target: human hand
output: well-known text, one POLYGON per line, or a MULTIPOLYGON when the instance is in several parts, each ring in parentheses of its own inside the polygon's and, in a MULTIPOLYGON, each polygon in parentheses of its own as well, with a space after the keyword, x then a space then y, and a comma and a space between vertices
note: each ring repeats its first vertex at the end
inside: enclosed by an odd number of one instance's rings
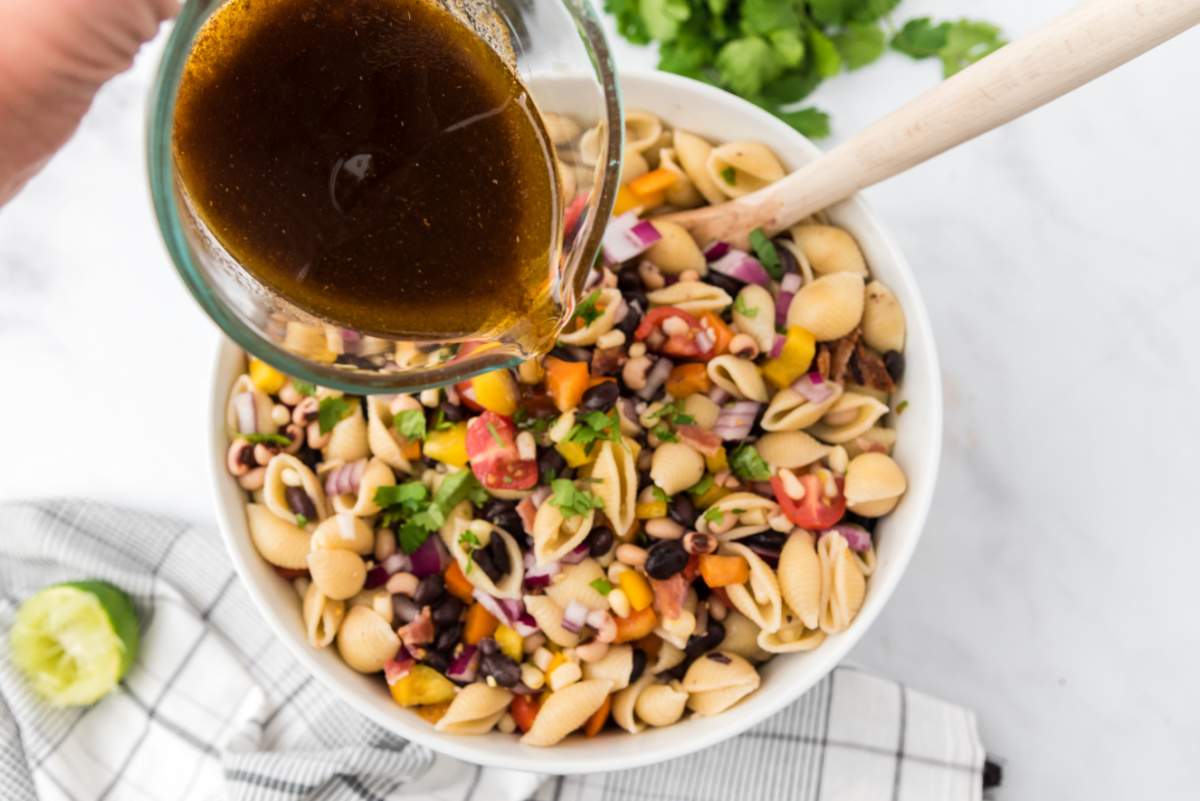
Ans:
POLYGON ((106 81, 128 68, 141 45, 154 37, 160 24, 178 12, 179 0, 0 0, 0 206, 13 196, 69 138, 92 103, 94 95, 106 81))

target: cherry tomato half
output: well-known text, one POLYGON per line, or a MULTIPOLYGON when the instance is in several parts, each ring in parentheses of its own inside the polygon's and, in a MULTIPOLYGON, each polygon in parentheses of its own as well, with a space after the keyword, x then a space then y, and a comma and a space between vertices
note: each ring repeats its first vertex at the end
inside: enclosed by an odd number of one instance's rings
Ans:
POLYGON ((538 477, 537 459, 521 460, 515 443, 516 428, 510 418, 490 411, 486 411, 468 422, 466 444, 471 469, 486 489, 504 489, 519 490, 528 489, 536 485, 538 477))
POLYGON ((707 361, 716 355, 716 347, 712 335, 704 331, 698 319, 686 311, 673 307, 666 306, 654 308, 647 312, 635 332, 635 338, 639 341, 647 341, 650 348, 668 356, 684 359, 690 359, 707 361), (663 330, 663 324, 670 319, 681 320, 686 326, 688 330, 679 333, 669 334, 663 330))
POLYGON ((510 708, 510 713, 521 732, 528 732, 532 726, 539 710, 539 706, 536 695, 521 695, 514 695, 510 708))
POLYGON ((789 520, 801 528, 812 531, 820 531, 828 529, 842 519, 846 509, 846 499, 843 492, 843 478, 836 478, 837 496, 831 498, 824 494, 824 483, 817 475, 806 474, 798 477, 805 491, 804 498, 797 502, 784 491, 781 479, 777 475, 771 478, 771 486, 782 511, 789 520))

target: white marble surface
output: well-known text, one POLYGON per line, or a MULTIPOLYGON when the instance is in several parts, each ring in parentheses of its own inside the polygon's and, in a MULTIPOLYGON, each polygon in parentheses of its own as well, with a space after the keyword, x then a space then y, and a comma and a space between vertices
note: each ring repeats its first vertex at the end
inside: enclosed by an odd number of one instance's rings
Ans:
MULTIPOLYGON (((1200 627, 1196 623, 1200 534, 1192 508, 1200 473, 1191 452, 1200 438, 1195 402, 1200 386, 1200 248, 1196 246, 1200 64, 1195 31, 1056 104, 867 193, 915 265, 940 340, 946 389, 946 437, 941 481, 924 542, 893 602, 856 653, 857 660, 919 687, 976 708, 989 749, 1007 759, 1005 799, 1195 798, 1200 742, 1200 627)), ((4 423, 0 498, 76 493, 211 521, 201 441, 208 372, 217 336, 167 264, 151 216, 142 159, 144 103, 155 51, 104 91, 72 143, 0 216, 0 415, 4 423)), ((937 68, 892 55, 883 63, 823 87, 816 99, 836 112, 837 132, 850 133, 937 79, 937 68)), ((1016 35, 1069 4, 1069 0, 908 0, 904 12, 989 17, 1016 35)), ((622 63, 650 64, 650 54, 622 47, 622 63)))

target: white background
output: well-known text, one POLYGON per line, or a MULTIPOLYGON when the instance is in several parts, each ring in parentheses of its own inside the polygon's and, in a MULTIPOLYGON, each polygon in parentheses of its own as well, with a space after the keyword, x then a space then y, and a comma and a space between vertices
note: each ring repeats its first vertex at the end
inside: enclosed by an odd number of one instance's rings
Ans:
MULTIPOLYGON (((914 266, 929 305, 943 360, 947 413, 943 471, 925 539, 899 592, 853 657, 884 674, 977 709, 988 748, 1007 760, 1005 799, 1196 798, 1200 743, 1200 526, 1197 522, 1200 367, 1200 203, 1199 32, 1194 31, 1072 96, 867 193, 914 266)), ((143 114, 155 49, 103 92, 74 140, 0 217, 0 498, 80 494, 211 522, 202 440, 208 373, 218 334, 186 294, 165 256, 153 223, 143 166, 143 114)), ((938 66, 895 56, 824 86, 814 99, 835 113, 836 134, 844 137, 939 79, 938 66)), ((898 15, 975 16, 997 21, 1014 37, 1070 5, 1069 0, 907 0, 898 15)), ((650 66, 652 55, 619 45, 620 63, 650 66)))

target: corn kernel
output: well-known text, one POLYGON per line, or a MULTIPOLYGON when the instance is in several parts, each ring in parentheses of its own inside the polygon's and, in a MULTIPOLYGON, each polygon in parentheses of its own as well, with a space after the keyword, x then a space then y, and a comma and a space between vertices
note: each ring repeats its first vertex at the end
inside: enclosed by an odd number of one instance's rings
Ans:
POLYGON ((559 652, 560 653, 554 654, 546 666, 542 668, 543 671, 548 678, 562 665, 568 663, 569 661, 563 653, 559 652))
POLYGON ((653 601, 653 594, 646 580, 637 571, 630 570, 620 574, 620 588, 624 593, 633 609, 640 612, 649 607, 653 601))
POLYGON ((269 395, 273 395, 279 392, 287 380, 286 376, 266 363, 258 359, 251 359, 249 365, 249 374, 252 382, 256 388, 269 395))
POLYGON ((511 628, 505 625, 501 625, 497 629, 493 636, 501 651, 515 661, 520 662, 523 651, 523 637, 511 628))
POLYGON ((565 662, 547 673, 547 683, 552 691, 556 691, 579 681, 582 677, 582 671, 580 667, 576 662, 564 661, 565 662))

